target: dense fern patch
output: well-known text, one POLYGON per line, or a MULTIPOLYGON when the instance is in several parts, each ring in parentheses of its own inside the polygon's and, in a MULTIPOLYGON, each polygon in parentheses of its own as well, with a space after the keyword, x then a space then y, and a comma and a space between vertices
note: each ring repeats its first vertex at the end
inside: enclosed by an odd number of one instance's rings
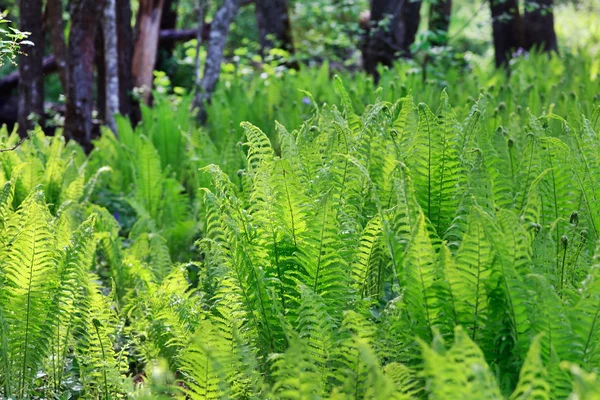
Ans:
MULTIPOLYGON (((378 100, 358 115, 340 80, 335 83, 340 105, 315 107, 311 117, 291 133, 279 123, 270 135, 245 122, 243 149, 218 148, 202 133, 188 135, 189 127, 166 131, 168 110, 144 110, 144 122, 135 132, 124 119, 119 122, 119 140, 107 130, 88 158, 77 145, 39 132, 15 151, 0 153, 0 395, 9 398, 120 398, 411 399, 494 398, 527 399, 594 398, 600 395, 597 373, 600 359, 600 273, 599 260, 600 109, 570 98, 538 115, 494 102, 490 95, 472 101, 464 119, 458 117, 444 90, 434 111, 408 94, 394 103, 378 100)), ((3 131, 0 142, 8 146, 19 139, 3 131)))

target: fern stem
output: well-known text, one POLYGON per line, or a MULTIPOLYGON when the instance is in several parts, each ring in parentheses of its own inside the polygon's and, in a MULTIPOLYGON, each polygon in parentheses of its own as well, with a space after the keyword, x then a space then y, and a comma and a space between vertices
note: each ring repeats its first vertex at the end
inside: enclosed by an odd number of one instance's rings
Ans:
MULTIPOLYGON (((568 245, 568 240, 564 240, 560 239, 563 244, 564 249, 563 253, 561 271, 560 288, 559 293, 560 291, 560 296, 562 299, 563 295, 564 278, 565 264, 568 245)), ((566 239, 566 235, 562 237, 566 239)))
POLYGON ((428 201, 427 205, 428 207, 427 212, 428 218, 431 222, 431 205, 432 187, 431 189, 432 184, 431 180, 432 170, 432 151, 431 136, 431 132, 430 123, 426 112, 424 112, 425 118, 426 118, 428 138, 428 201))
POLYGON ((37 241, 35 232, 33 232, 32 251, 32 259, 30 265, 28 277, 27 302, 26 313, 25 342, 24 340, 23 360, 21 381, 19 391, 21 393, 21 397, 24 397, 25 392, 25 379, 27 368, 27 360, 29 344, 29 330, 31 307, 31 300, 32 282, 33 268, 35 263, 36 245, 37 241))
POLYGON ((323 242, 326 223, 327 209, 327 205, 329 197, 330 196, 326 195, 323 213, 323 221, 321 225, 320 241, 319 246, 319 253, 317 263, 317 267, 315 275, 315 279, 313 287, 313 291, 318 294, 317 289, 318 285, 321 266, 322 257, 323 249, 323 242))
POLYGON ((100 344, 102 356, 103 364, 103 374, 104 384, 105 390, 106 400, 110 400, 109 393, 107 377, 106 368, 106 357, 103 342, 100 335, 98 327, 99 322, 99 320, 97 325, 96 320, 94 320, 93 323, 100 344))
POLYGON ((596 323, 597 323, 600 311, 600 300, 599 300, 594 314, 594 318, 592 322, 591 326, 588 332, 587 338, 582 357, 582 363, 585 363, 585 361, 587 354, 592 338, 594 331, 595 333, 596 323))
POLYGON ((295 221, 292 204, 290 195, 287 183, 286 174, 286 170, 282 168, 283 177, 283 181, 286 193, 287 201, 291 219, 292 231, 292 236, 294 244, 294 247, 298 248, 297 247, 296 231, 295 226, 295 221))
MULTIPOLYGON (((476 337, 477 327, 478 329, 477 323, 479 307, 479 291, 481 276, 481 253, 482 252, 478 251, 477 256, 477 278, 476 293, 476 297, 474 315, 472 340, 475 341, 476 337)), ((478 250, 481 246, 480 239, 480 235, 477 235, 477 240, 478 250)))

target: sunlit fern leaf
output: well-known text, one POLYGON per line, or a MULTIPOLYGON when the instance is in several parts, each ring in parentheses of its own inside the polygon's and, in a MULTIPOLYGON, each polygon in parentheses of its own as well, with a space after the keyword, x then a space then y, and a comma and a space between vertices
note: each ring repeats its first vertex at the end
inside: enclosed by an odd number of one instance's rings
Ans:
POLYGON ((43 178, 44 168, 39 158, 32 157, 26 162, 18 165, 12 173, 15 177, 15 193, 13 201, 13 207, 18 207, 37 186, 42 183, 43 178))
POLYGON ((394 146, 396 156, 399 161, 404 161, 412 145, 417 130, 419 119, 412 95, 408 95, 402 102, 402 107, 400 112, 394 121, 392 130, 390 132, 390 136, 394 146))
POLYGON ((592 129, 590 121, 584 118, 580 135, 575 135, 578 155, 576 159, 577 162, 573 164, 574 174, 582 194, 582 201, 585 212, 584 217, 588 220, 595 238, 598 238, 600 227, 600 208, 598 201, 600 194, 598 191, 598 183, 600 180, 597 171, 600 166, 600 158, 596 150, 600 143, 597 133, 592 129))
POLYGON ((246 144, 248 147, 248 154, 247 162, 250 172, 255 169, 260 167, 267 163, 271 162, 273 160, 274 154, 269 138, 257 127, 247 122, 243 122, 241 126, 244 130, 248 141, 246 144))
POLYGON ((361 236, 360 245, 357 252, 357 258, 351 268, 352 285, 356 292, 365 297, 373 296, 377 297, 380 293, 383 279, 385 259, 383 259, 381 239, 382 231, 381 217, 377 215, 367 223, 361 236))
POLYGON ((574 332, 577 338, 577 342, 583 346, 583 352, 581 360, 571 360, 587 368, 597 365, 600 360, 600 254, 598 248, 595 253, 593 263, 588 276, 582 284, 579 301, 577 303, 569 313, 574 332))
POLYGON ((563 363, 563 368, 569 371, 573 379, 573 390, 568 399, 581 400, 587 399, 596 400, 600 399, 600 381, 597 372, 587 372, 585 371, 575 364, 563 363))
POLYGON ((163 176, 159 157, 157 152, 148 138, 140 137, 137 142, 136 151, 136 163, 139 167, 135 168, 135 192, 134 199, 150 216, 156 220, 158 216, 162 189, 163 176))
POLYGON ((468 151, 470 147, 477 147, 478 140, 482 135, 482 131, 481 122, 484 116, 484 106, 483 95, 480 95, 471 108, 470 107, 469 113, 463 123, 463 129, 459 131, 459 136, 457 139, 457 146, 459 154, 464 155, 464 153, 468 151))
POLYGON ((154 233, 141 233, 132 237, 133 245, 127 250, 126 255, 130 255, 136 258, 148 266, 152 271, 155 277, 155 281, 159 283, 169 274, 172 264, 166 240, 158 234, 154 233))
MULTIPOLYGON (((423 374, 426 380, 426 389, 429 394, 429 399, 436 400, 471 398, 503 399, 492 371, 486 362, 482 352, 465 331, 460 326, 455 329, 455 340, 451 348, 446 350, 443 341, 438 344, 434 344, 433 348, 422 342, 424 365, 423 374)), ((441 341, 438 337, 436 341, 441 341)))
POLYGON ((58 287, 52 299, 51 312, 55 321, 53 328, 52 343, 52 356, 51 369, 54 388, 59 393, 62 383, 63 369, 70 351, 70 337, 73 327, 80 287, 86 283, 87 273, 92 264, 96 246, 94 234, 95 215, 92 215, 73 233, 64 251, 60 255, 58 270, 58 287))
POLYGON ((340 77, 336 75, 334 78, 334 86, 337 93, 341 98, 342 105, 348 122, 348 126, 351 131, 356 134, 363 128, 363 124, 360 118, 356 115, 350 98, 344 87, 344 86, 340 77))
POLYGON ((456 139, 460 131, 459 127, 444 94, 438 115, 434 115, 425 104, 419 104, 419 126, 413 149, 407 161, 412 171, 418 198, 427 218, 438 233, 438 235, 442 235, 450 225, 458 203, 458 190, 463 177, 461 163, 456 146, 456 139))
POLYGON ((488 303, 487 288, 492 271, 493 249, 485 234, 484 227, 486 221, 484 211, 474 206, 468 220, 468 227, 461 244, 457 252, 455 262, 456 268, 446 272, 456 303, 456 308, 459 322, 467 328, 472 339, 476 341, 486 324, 488 303))
POLYGON ((451 224, 444 235, 444 239, 448 241, 448 245, 454 250, 460 245, 464 234, 467 228, 467 219, 473 205, 477 205, 487 212, 493 212, 494 208, 494 204, 493 183, 492 183, 485 166, 484 155, 480 149, 474 149, 472 157, 472 165, 468 175, 461 201, 456 210, 451 224))
POLYGON ((541 357, 540 338, 539 336, 532 341, 526 358, 519 374, 519 382, 515 390, 510 397, 511 400, 526 400, 530 399, 543 400, 550 400, 550 386, 548 382, 549 377, 541 357))
POLYGON ((398 391, 410 398, 420 397, 423 389, 423 381, 417 376, 418 372, 404 365, 396 362, 391 363, 387 364, 383 367, 383 372, 387 378, 391 380, 395 384, 398 391))
POLYGON ((73 345, 78 367, 76 371, 76 377, 82 385, 85 396, 97 398, 110 398, 117 397, 123 393, 124 387, 122 371, 126 369, 126 354, 118 350, 114 344, 119 326, 111 300, 100 292, 100 287, 96 284, 97 278, 94 274, 87 274, 87 279, 82 282, 83 286, 75 307, 73 335, 75 341, 73 345))
MULTIPOLYGON (((543 332, 544 334, 541 339, 542 349, 547 360, 556 355, 557 360, 580 361, 583 357, 583 353, 585 344, 578 340, 573 340, 575 336, 570 317, 570 311, 565 305, 561 299, 555 287, 549 283, 545 277, 537 275, 529 275, 526 280, 531 291, 531 295, 535 300, 534 307, 530 310, 529 322, 532 328, 531 333, 535 335, 543 332)), ((551 365, 547 364, 547 367, 550 373, 551 365)), ((552 381, 558 381, 554 377, 552 381)))
POLYGON ((52 297, 56 289, 57 254, 50 222, 50 213, 43 201, 45 195, 40 191, 32 193, 22 204, 9 222, 8 234, 9 246, 2 269, 5 276, 6 283, 0 296, 0 305, 6 320, 10 366, 6 373, 13 385, 14 394, 21 397, 27 393, 34 377, 44 358, 48 354, 53 322, 49 314, 52 297))
POLYGON ((12 208, 12 200, 14 193, 14 187, 13 182, 9 181, 4 183, 2 188, 0 192, 0 233, 6 227, 6 223, 8 220, 8 216, 12 208))
POLYGON ((314 363, 321 371, 321 382, 326 385, 330 372, 326 370, 330 362, 331 354, 335 349, 336 332, 339 321, 334 320, 322 299, 306 286, 301 286, 302 297, 300 303, 297 321, 297 327, 298 337, 302 340, 314 363))
POLYGON ((404 259, 406 255, 406 249, 412 237, 414 229, 422 212, 419 204, 416 198, 414 189, 408 173, 405 168, 400 167, 396 170, 398 175, 393 180, 393 189, 394 197, 390 198, 387 205, 380 205, 379 212, 382 218, 383 236, 383 241, 389 255, 390 262, 389 273, 394 280, 397 281, 401 272, 404 259))
POLYGON ((184 391, 189 399, 221 399, 228 398, 230 394, 232 381, 237 377, 233 362, 234 356, 232 343, 221 335, 220 331, 208 320, 201 323, 197 334, 191 338, 190 345, 181 352, 179 356, 180 371, 183 375, 184 391))
POLYGON ((300 277, 301 281, 315 292, 323 297, 327 304, 339 314, 344 303, 349 299, 350 291, 348 284, 347 264, 341 254, 341 249, 338 244, 339 230, 335 216, 336 209, 330 194, 326 194, 323 198, 313 202, 313 214, 308 223, 310 228, 300 242, 297 255, 300 264, 305 272, 304 276, 300 277))
POLYGON ((433 335, 432 328, 435 324, 438 317, 439 305, 434 286, 436 278, 436 255, 426 230, 424 216, 421 214, 415 227, 412 238, 409 244, 403 266, 403 273, 400 281, 403 292, 403 300, 407 306, 408 318, 417 337, 427 340, 431 340, 433 335))
POLYGON ((64 138, 61 136, 54 136, 50 141, 48 159, 45 164, 44 173, 44 191, 46 195, 46 200, 54 209, 59 206, 59 200, 60 194, 63 184, 63 176, 66 165, 65 161, 62 157, 62 153, 64 148, 64 138))
MULTIPOLYGON (((492 348, 498 347, 499 368, 506 368, 507 381, 515 364, 520 362, 524 358, 530 343, 529 339, 531 327, 529 314, 532 310, 533 304, 530 291, 525 278, 530 272, 531 264, 531 245, 526 231, 512 211, 500 210, 496 216, 496 221, 487 221, 484 226, 487 241, 491 243, 495 256, 492 262, 492 276, 490 280, 494 286, 488 289, 489 316, 488 329, 495 332, 492 348)), ((512 375, 515 380, 517 375, 512 375)))
POLYGON ((322 377, 316 363, 313 360, 303 341, 298 340, 291 343, 290 347, 282 354, 273 355, 271 361, 273 370, 272 374, 274 382, 270 391, 270 397, 285 400, 293 400, 316 399, 322 398, 323 389, 321 385, 322 377))
POLYGON ((380 362, 371 348, 365 341, 359 339, 358 344, 365 369, 363 373, 367 375, 367 380, 365 384, 365 388, 364 399, 385 400, 391 399, 396 400, 408 400, 413 397, 405 391, 403 387, 397 387, 396 382, 392 381, 384 371, 381 366, 380 362))
POLYGON ((344 315, 337 342, 331 353, 333 369, 340 372, 332 375, 333 386, 339 388, 340 392, 348 395, 360 397, 365 396, 369 377, 368 378, 367 371, 368 367, 365 363, 361 349, 366 345, 371 345, 375 336, 375 326, 365 316, 354 311, 347 311, 344 315))

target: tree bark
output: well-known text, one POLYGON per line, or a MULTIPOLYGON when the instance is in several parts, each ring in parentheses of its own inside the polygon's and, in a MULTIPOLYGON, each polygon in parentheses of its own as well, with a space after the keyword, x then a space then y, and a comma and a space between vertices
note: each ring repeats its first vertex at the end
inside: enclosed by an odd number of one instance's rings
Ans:
POLYGON ((391 66, 399 56, 410 57, 410 47, 414 42, 420 19, 420 1, 414 2, 407 0, 371 0, 370 20, 364 36, 365 37, 362 48, 364 67, 378 82, 379 76, 376 67, 380 64, 391 66), (387 21, 387 26, 382 26, 383 21, 387 21))
POLYGON ((437 0, 437 2, 431 4, 429 15, 429 30, 434 32, 439 36, 435 39, 434 39, 432 44, 436 46, 445 46, 448 41, 448 34, 451 18, 452 0, 437 0))
POLYGON ((132 71, 133 45, 133 30, 131 24, 132 13, 130 0, 117 0, 116 6, 118 57, 119 79, 119 98, 120 114, 133 117, 134 113, 134 105, 131 97, 131 93, 134 87, 132 71))
POLYGON ((68 88, 68 76, 67 53, 67 48, 65 38, 65 26, 62 14, 63 12, 62 4, 61 0, 47 0, 47 6, 46 6, 50 36, 50 41, 53 49, 53 53, 55 57, 61 83, 63 88, 63 92, 66 92, 68 88))
POLYGON ((202 80, 194 101, 194 106, 199 109, 198 117, 203 123, 206 118, 205 105, 210 102, 211 96, 216 86, 220 73, 224 49, 231 24, 243 0, 225 0, 221 7, 214 16, 211 26, 204 72, 202 80))
POLYGON ((535 49, 545 52, 558 51, 557 40, 556 34, 554 28, 553 0, 527 0, 525 3, 525 10, 523 18, 523 22, 525 41, 525 49, 530 50, 535 49))
MULTIPOLYGON (((177 22, 178 18, 177 11, 179 0, 164 0, 163 10, 161 19, 160 28, 161 31, 168 30, 175 30, 177 27, 177 22)), ((170 55, 175 47, 175 43, 166 43, 163 47, 166 53, 170 55)))
POLYGON ((276 48, 280 48, 286 50, 289 54, 294 54, 294 46, 289 11, 288 0, 255 0, 255 3, 261 50, 263 57, 267 54, 269 49, 276 48))
POLYGON ((117 132, 115 119, 115 115, 119 113, 120 106, 119 103, 119 75, 118 52, 118 40, 116 20, 116 4, 115 0, 105 0, 106 4, 104 9, 102 29, 104 36, 105 83, 105 95, 106 99, 105 108, 105 122, 110 127, 113 132, 117 132))
POLYGON ((106 84, 105 86, 106 78, 105 64, 104 45, 104 37, 102 24, 100 23, 96 33, 95 44, 95 53, 94 57, 95 59, 96 81, 96 94, 95 98, 96 104, 97 116, 99 120, 104 121, 106 116, 106 84))
POLYGON ((151 96, 151 90, 153 82, 153 73, 156 62, 160 29, 160 25, 164 0, 140 0, 137 24, 137 35, 133 58, 133 65, 132 69, 134 82, 134 86, 144 89, 143 98, 144 103, 149 104, 151 96))
POLYGON ((69 83, 67 95, 65 126, 65 137, 76 140, 89 150, 92 137, 92 120, 94 73, 95 37, 102 13, 103 1, 91 0, 76 0, 73 5, 71 19, 71 25, 69 41, 69 83))
POLYGON ((23 53, 19 58, 19 73, 22 78, 19 84, 19 109, 18 113, 19 133, 24 137, 34 125, 33 121, 29 118, 32 113, 39 118, 43 116, 44 110, 44 92, 43 69, 44 43, 44 34, 42 28, 43 19, 42 0, 20 0, 19 5, 20 9, 19 28, 22 31, 30 32, 29 40, 33 42, 34 46, 22 46, 23 53))
POLYGON ((518 49, 523 47, 523 36, 521 26, 521 20, 519 12, 517 0, 490 0, 494 46, 495 50, 495 59, 496 67, 506 67, 513 53, 518 49))

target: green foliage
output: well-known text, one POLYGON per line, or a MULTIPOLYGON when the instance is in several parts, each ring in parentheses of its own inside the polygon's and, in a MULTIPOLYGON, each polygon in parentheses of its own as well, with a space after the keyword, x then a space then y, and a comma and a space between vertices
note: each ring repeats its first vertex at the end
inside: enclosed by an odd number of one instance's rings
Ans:
MULTIPOLYGON (((537 81, 525 91, 516 89, 538 63, 534 56, 514 77, 487 76, 490 85, 478 99, 412 81, 418 90, 396 92, 394 102, 384 100, 391 92, 380 91, 367 107, 361 102, 369 84, 346 90, 340 78, 329 81, 325 67, 316 74, 336 94, 321 93, 332 99, 326 105, 304 92, 310 103, 288 117, 299 122, 291 132, 278 122, 272 135, 245 121, 229 135, 211 141, 205 131, 192 126, 184 97, 178 107, 158 95, 156 108, 143 110, 142 123, 134 130, 126 119, 119 119, 119 138, 106 129, 88 157, 76 144, 37 131, 15 151, 0 152, 0 396, 18 398, 262 398, 301 399, 594 398, 598 391, 600 288, 598 281, 600 205, 598 201, 598 109, 591 88, 582 88, 578 98, 558 91, 575 89, 576 79, 537 81)), ((19 137, 2 130, 0 147, 12 147, 19 137)), ((234 121, 231 112, 213 124, 234 121)))

